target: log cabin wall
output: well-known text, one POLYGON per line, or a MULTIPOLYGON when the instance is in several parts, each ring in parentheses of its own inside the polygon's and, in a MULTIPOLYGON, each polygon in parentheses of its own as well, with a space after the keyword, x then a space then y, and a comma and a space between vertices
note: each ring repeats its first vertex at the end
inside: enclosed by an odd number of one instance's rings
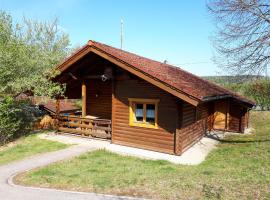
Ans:
POLYGON ((87 80, 86 83, 87 92, 86 105, 86 111, 87 115, 91 115, 96 116, 103 119, 111 119, 112 113, 112 85, 111 81, 108 81, 104 82, 98 79, 93 79, 91 80, 87 80))
POLYGON ((205 103, 203 104, 199 104, 197 108, 197 120, 203 119, 207 119, 209 116, 209 112, 210 114, 209 110, 209 106, 210 108, 211 103, 205 103))
POLYGON ((248 108, 246 111, 246 125, 245 123, 246 126, 244 127, 249 128, 249 119, 250 113, 248 108))
POLYGON ((208 119, 210 115, 209 112, 209 105, 211 105, 206 103, 204 104, 199 104, 198 107, 192 106, 192 105, 182 101, 181 106, 181 111, 179 114, 181 115, 180 120, 180 127, 177 131, 176 138, 176 148, 175 152, 177 155, 181 155, 185 150, 201 138, 203 137, 207 130, 208 124, 208 119))
POLYGON ((208 117, 207 121, 208 127, 207 125, 208 131, 209 131, 213 130, 214 122, 214 112, 215 114, 214 102, 209 102, 208 105, 208 117))
POLYGON ((248 109, 243 107, 241 111, 241 119, 240 132, 243 133, 244 133, 246 128, 248 128, 249 113, 248 109))
MULTIPOLYGON (((246 107, 241 104, 237 101, 232 99, 227 99, 225 100, 217 100, 213 103, 217 105, 221 105, 223 104, 225 109, 223 114, 225 116, 223 120, 225 125, 223 129, 217 129, 223 131, 238 132, 243 133, 245 129, 248 125, 248 112, 246 107)), ((222 123, 216 119, 217 115, 216 117, 217 108, 214 108, 213 120, 211 120, 211 113, 210 116, 208 125, 213 124, 213 126, 209 130, 214 129, 216 128, 215 123, 222 123)))
POLYGON ((228 112, 229 112, 228 125, 228 130, 231 131, 240 132, 241 130, 241 112, 239 104, 238 104, 235 102, 231 101, 230 104, 228 112))
POLYGON ((113 127, 112 142, 118 144, 152 150, 172 154, 174 153, 174 137, 178 120, 177 100, 174 96, 143 80, 130 74, 126 74, 122 75, 116 75, 114 82, 113 109, 113 120, 112 118, 113 127), (159 98, 157 120, 158 125, 157 129, 132 126, 129 125, 129 103, 128 98, 157 99, 159 98))
MULTIPOLYGON (((248 128, 249 128, 249 117, 250 115, 249 110, 250 109, 246 108, 245 117, 245 126, 243 127, 248 128)), ((245 131, 245 130, 244 129, 244 131, 245 131)))

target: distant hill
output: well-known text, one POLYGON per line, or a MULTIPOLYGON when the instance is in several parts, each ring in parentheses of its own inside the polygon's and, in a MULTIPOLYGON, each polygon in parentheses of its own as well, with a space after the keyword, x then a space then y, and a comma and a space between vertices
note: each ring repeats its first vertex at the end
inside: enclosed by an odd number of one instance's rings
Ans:
POLYGON ((229 84, 236 83, 234 84, 241 83, 242 83, 257 79, 261 79, 265 77, 263 76, 247 75, 243 75, 239 76, 203 76, 202 78, 212 82, 214 82, 218 84, 224 85, 225 84, 229 84))

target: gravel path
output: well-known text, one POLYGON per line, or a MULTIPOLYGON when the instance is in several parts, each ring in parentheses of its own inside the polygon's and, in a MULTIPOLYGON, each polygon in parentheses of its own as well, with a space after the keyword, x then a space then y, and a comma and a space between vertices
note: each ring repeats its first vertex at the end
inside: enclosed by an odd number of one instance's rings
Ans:
POLYGON ((0 199, 3 200, 66 200, 100 200, 133 199, 137 198, 122 197, 92 193, 76 192, 67 191, 51 189, 28 187, 16 185, 12 182, 12 178, 16 175, 23 172, 39 167, 47 165, 61 160, 68 159, 86 152, 96 150, 97 148, 90 145, 77 145, 69 148, 57 151, 34 156, 23 160, 14 162, 6 165, 0 166, 0 199))

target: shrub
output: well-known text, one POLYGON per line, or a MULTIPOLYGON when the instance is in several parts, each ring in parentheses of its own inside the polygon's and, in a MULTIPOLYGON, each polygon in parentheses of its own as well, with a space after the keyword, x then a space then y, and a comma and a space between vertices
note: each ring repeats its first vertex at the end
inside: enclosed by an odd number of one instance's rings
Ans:
POLYGON ((30 131, 34 122, 40 114, 38 110, 35 107, 31 106, 29 102, 25 101, 17 101, 15 100, 11 97, 6 97, 1 101, 0 102, 0 145, 2 145, 9 141, 10 141, 21 136, 28 134, 30 131))

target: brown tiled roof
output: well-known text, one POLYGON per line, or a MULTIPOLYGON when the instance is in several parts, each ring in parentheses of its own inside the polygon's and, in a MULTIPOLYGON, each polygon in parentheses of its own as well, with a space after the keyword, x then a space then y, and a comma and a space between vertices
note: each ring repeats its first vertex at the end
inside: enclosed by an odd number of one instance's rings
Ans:
POLYGON ((217 85, 201 78, 195 75, 181 69, 182 68, 177 67, 150 59, 116 48, 94 41, 90 40, 87 45, 83 47, 70 57, 63 62, 60 66, 64 63, 68 61, 70 58, 79 53, 84 49, 88 47, 94 48, 126 64, 131 66, 155 79, 159 80, 161 83, 165 84, 178 91, 180 91, 197 99, 203 101, 210 100, 214 98, 232 97, 250 104, 254 105, 254 102, 238 94, 217 85))

